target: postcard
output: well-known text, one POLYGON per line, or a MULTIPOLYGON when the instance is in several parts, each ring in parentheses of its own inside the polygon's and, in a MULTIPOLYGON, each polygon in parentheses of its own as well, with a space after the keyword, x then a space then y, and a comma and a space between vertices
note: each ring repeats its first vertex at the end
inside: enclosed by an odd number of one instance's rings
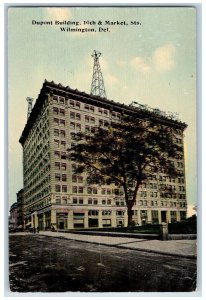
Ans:
POLYGON ((8 236, 9 246, 9 284, 11 293, 47 293, 84 292, 88 293, 157 292, 195 292, 197 284, 197 224, 196 97, 196 6, 95 6, 8 6, 8 94, 9 200, 8 236))

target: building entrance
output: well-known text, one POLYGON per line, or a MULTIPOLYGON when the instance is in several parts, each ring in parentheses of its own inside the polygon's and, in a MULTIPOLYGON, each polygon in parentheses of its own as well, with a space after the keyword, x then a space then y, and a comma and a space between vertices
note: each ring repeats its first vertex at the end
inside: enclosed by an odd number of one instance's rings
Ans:
POLYGON ((98 227, 98 219, 89 218, 89 227, 98 227))
POLYGON ((166 215, 166 211, 161 211, 161 222, 162 222, 166 223, 167 222, 166 215))
POLYGON ((60 221, 59 224, 59 229, 64 229, 64 221, 60 221))
POLYGON ((68 214, 66 213, 57 213, 56 217, 57 223, 57 228, 60 229, 67 229, 67 224, 68 214))

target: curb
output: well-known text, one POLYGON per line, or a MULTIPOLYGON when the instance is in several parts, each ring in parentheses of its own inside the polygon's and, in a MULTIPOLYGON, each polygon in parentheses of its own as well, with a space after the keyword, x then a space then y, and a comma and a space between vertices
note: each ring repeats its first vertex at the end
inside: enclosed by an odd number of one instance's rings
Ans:
POLYGON ((135 251, 151 253, 163 255, 175 257, 178 257, 190 259, 197 259, 197 257, 196 255, 178 254, 165 252, 157 250, 132 248, 127 246, 115 245, 111 245, 104 243, 100 242, 82 241, 84 240, 73 239, 62 236, 52 236, 39 233, 39 235, 43 235, 44 236, 58 238, 62 239, 75 241, 78 242, 88 243, 97 245, 101 245, 105 246, 118 248, 121 249, 133 250, 135 251))

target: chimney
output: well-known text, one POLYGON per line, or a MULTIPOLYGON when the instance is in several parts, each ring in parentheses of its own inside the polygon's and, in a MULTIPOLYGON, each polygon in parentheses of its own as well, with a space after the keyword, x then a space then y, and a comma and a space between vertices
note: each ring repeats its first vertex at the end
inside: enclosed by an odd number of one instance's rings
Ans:
POLYGON ((28 109, 27 116, 27 120, 28 120, 32 110, 32 103, 34 99, 30 97, 27 97, 26 99, 28 103, 28 109))

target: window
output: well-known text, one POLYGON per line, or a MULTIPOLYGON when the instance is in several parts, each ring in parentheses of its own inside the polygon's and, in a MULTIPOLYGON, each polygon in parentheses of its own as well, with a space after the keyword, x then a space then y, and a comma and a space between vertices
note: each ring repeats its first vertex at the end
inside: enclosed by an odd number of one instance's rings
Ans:
POLYGON ((61 116, 65 116, 65 110, 60 108, 59 113, 61 116))
POLYGON ((66 142, 65 141, 61 141, 61 147, 62 149, 66 149, 66 142))
POLYGON ((75 129, 75 123, 74 122, 70 122, 70 127, 71 129, 75 129))
POLYGON ((75 139, 76 136, 74 132, 73 133, 72 131, 70 135, 72 140, 76 140, 75 139))
POLYGON ((59 125, 59 119, 58 118, 54 118, 53 120, 56 125, 59 125))
POLYGON ((95 186, 93 189, 93 194, 97 194, 97 188, 95 186))
POLYGON ((107 205, 111 205, 111 199, 108 199, 107 201, 107 205))
POLYGON ((61 169, 64 170, 66 170, 66 163, 62 163, 61 165, 61 169))
POLYGON ((62 176, 58 173, 56 173, 55 176, 55 181, 60 181, 61 177, 62 176))
POLYGON ((82 183, 83 181, 83 177, 81 176, 77 176, 78 183, 82 183))
POLYGON ((77 198, 76 197, 74 198, 73 196, 73 204, 77 204, 77 198))
POLYGON ((61 203, 61 197, 60 196, 56 196, 56 203, 59 204, 61 203))
POLYGON ((76 125, 76 129, 79 131, 81 131, 81 124, 77 123, 76 125))
POLYGON ((98 200, 96 199, 94 199, 93 202, 94 205, 97 205, 98 204, 98 200))
POLYGON ((75 104, 73 100, 70 100, 70 106, 73 107, 74 107, 74 103, 75 104))
POLYGON ((64 138, 65 136, 65 131, 64 130, 60 130, 60 136, 64 138))
POLYGON ((75 165, 77 164, 72 164, 71 168, 72 166, 72 170, 73 172, 76 171, 77 166, 75 165))
POLYGON ((92 198, 88 198, 88 204, 92 204, 92 198))
POLYGON ((99 125, 102 126, 104 124, 104 120, 100 119, 99 121, 99 125))
POLYGON ((66 152, 61 152, 61 159, 66 159, 66 152))
POLYGON ((102 213, 102 215, 111 215, 111 211, 109 210, 103 210, 102 213))
POLYGON ((87 110, 89 110, 89 105, 85 104, 84 108, 87 110))
POLYGON ((90 194, 92 194, 92 188, 90 187, 87 188, 87 193, 90 194))
POLYGON ((76 113, 76 118, 77 120, 81 120, 81 116, 80 113, 76 113))
POLYGON ((106 204, 106 200, 102 200, 102 205, 105 205, 106 204))
POLYGON ((147 192, 145 191, 141 191, 141 197, 147 197, 147 192))
POLYGON ((59 185, 55 185, 55 192, 60 192, 61 188, 61 186, 59 185))
POLYGON ((67 197, 62 197, 62 202, 63 204, 67 204, 67 197))
POLYGON ((67 175, 66 174, 62 174, 62 181, 67 181, 67 175))
POLYGON ((59 136, 59 130, 58 129, 54 129, 54 136, 59 136))
POLYGON ((86 115, 85 118, 85 122, 88 123, 89 123, 90 119, 89 116, 86 115))
POLYGON ((54 115, 58 115, 58 108, 57 107, 53 107, 53 113, 54 115))
POLYGON ((72 189, 72 193, 77 193, 77 186, 73 186, 72 189))
POLYGON ((62 104, 64 104, 64 100, 66 100, 62 97, 59 98, 59 103, 62 104))
POLYGON ((55 162, 55 170, 60 170, 60 163, 59 162, 55 162))
POLYGON ((57 96, 53 96, 53 101, 56 103, 58 103, 58 97, 57 96))
POLYGON ((119 216, 124 216, 124 211, 116 211, 116 215, 119 216))
POLYGON ((89 210, 88 215, 97 216, 98 215, 98 211, 94 210, 89 210))
POLYGON ((83 193, 83 187, 78 187, 78 191, 79 193, 83 193))
POLYGON ((75 119, 75 113, 74 112, 70 112, 70 117, 71 119, 75 119))
POLYGON ((95 123, 95 118, 93 117, 90 118, 91 123, 95 123))
POLYGON ((68 186, 64 185, 62 187, 62 192, 67 192, 67 187, 68 186))
POLYGON ((76 107, 80 108, 80 102, 76 102, 76 107))
POLYGON ((77 182, 77 177, 78 176, 74 175, 72 177, 72 182, 77 182))
POLYGON ((54 155, 56 158, 60 158, 60 152, 58 151, 54 151, 54 155))
POLYGON ((59 122, 61 126, 65 127, 65 120, 60 119, 59 122))
POLYGON ((79 204, 83 204, 83 198, 79 198, 79 204))
POLYGON ((54 140, 55 147, 59 147, 59 140, 54 139, 56 140, 54 140))

